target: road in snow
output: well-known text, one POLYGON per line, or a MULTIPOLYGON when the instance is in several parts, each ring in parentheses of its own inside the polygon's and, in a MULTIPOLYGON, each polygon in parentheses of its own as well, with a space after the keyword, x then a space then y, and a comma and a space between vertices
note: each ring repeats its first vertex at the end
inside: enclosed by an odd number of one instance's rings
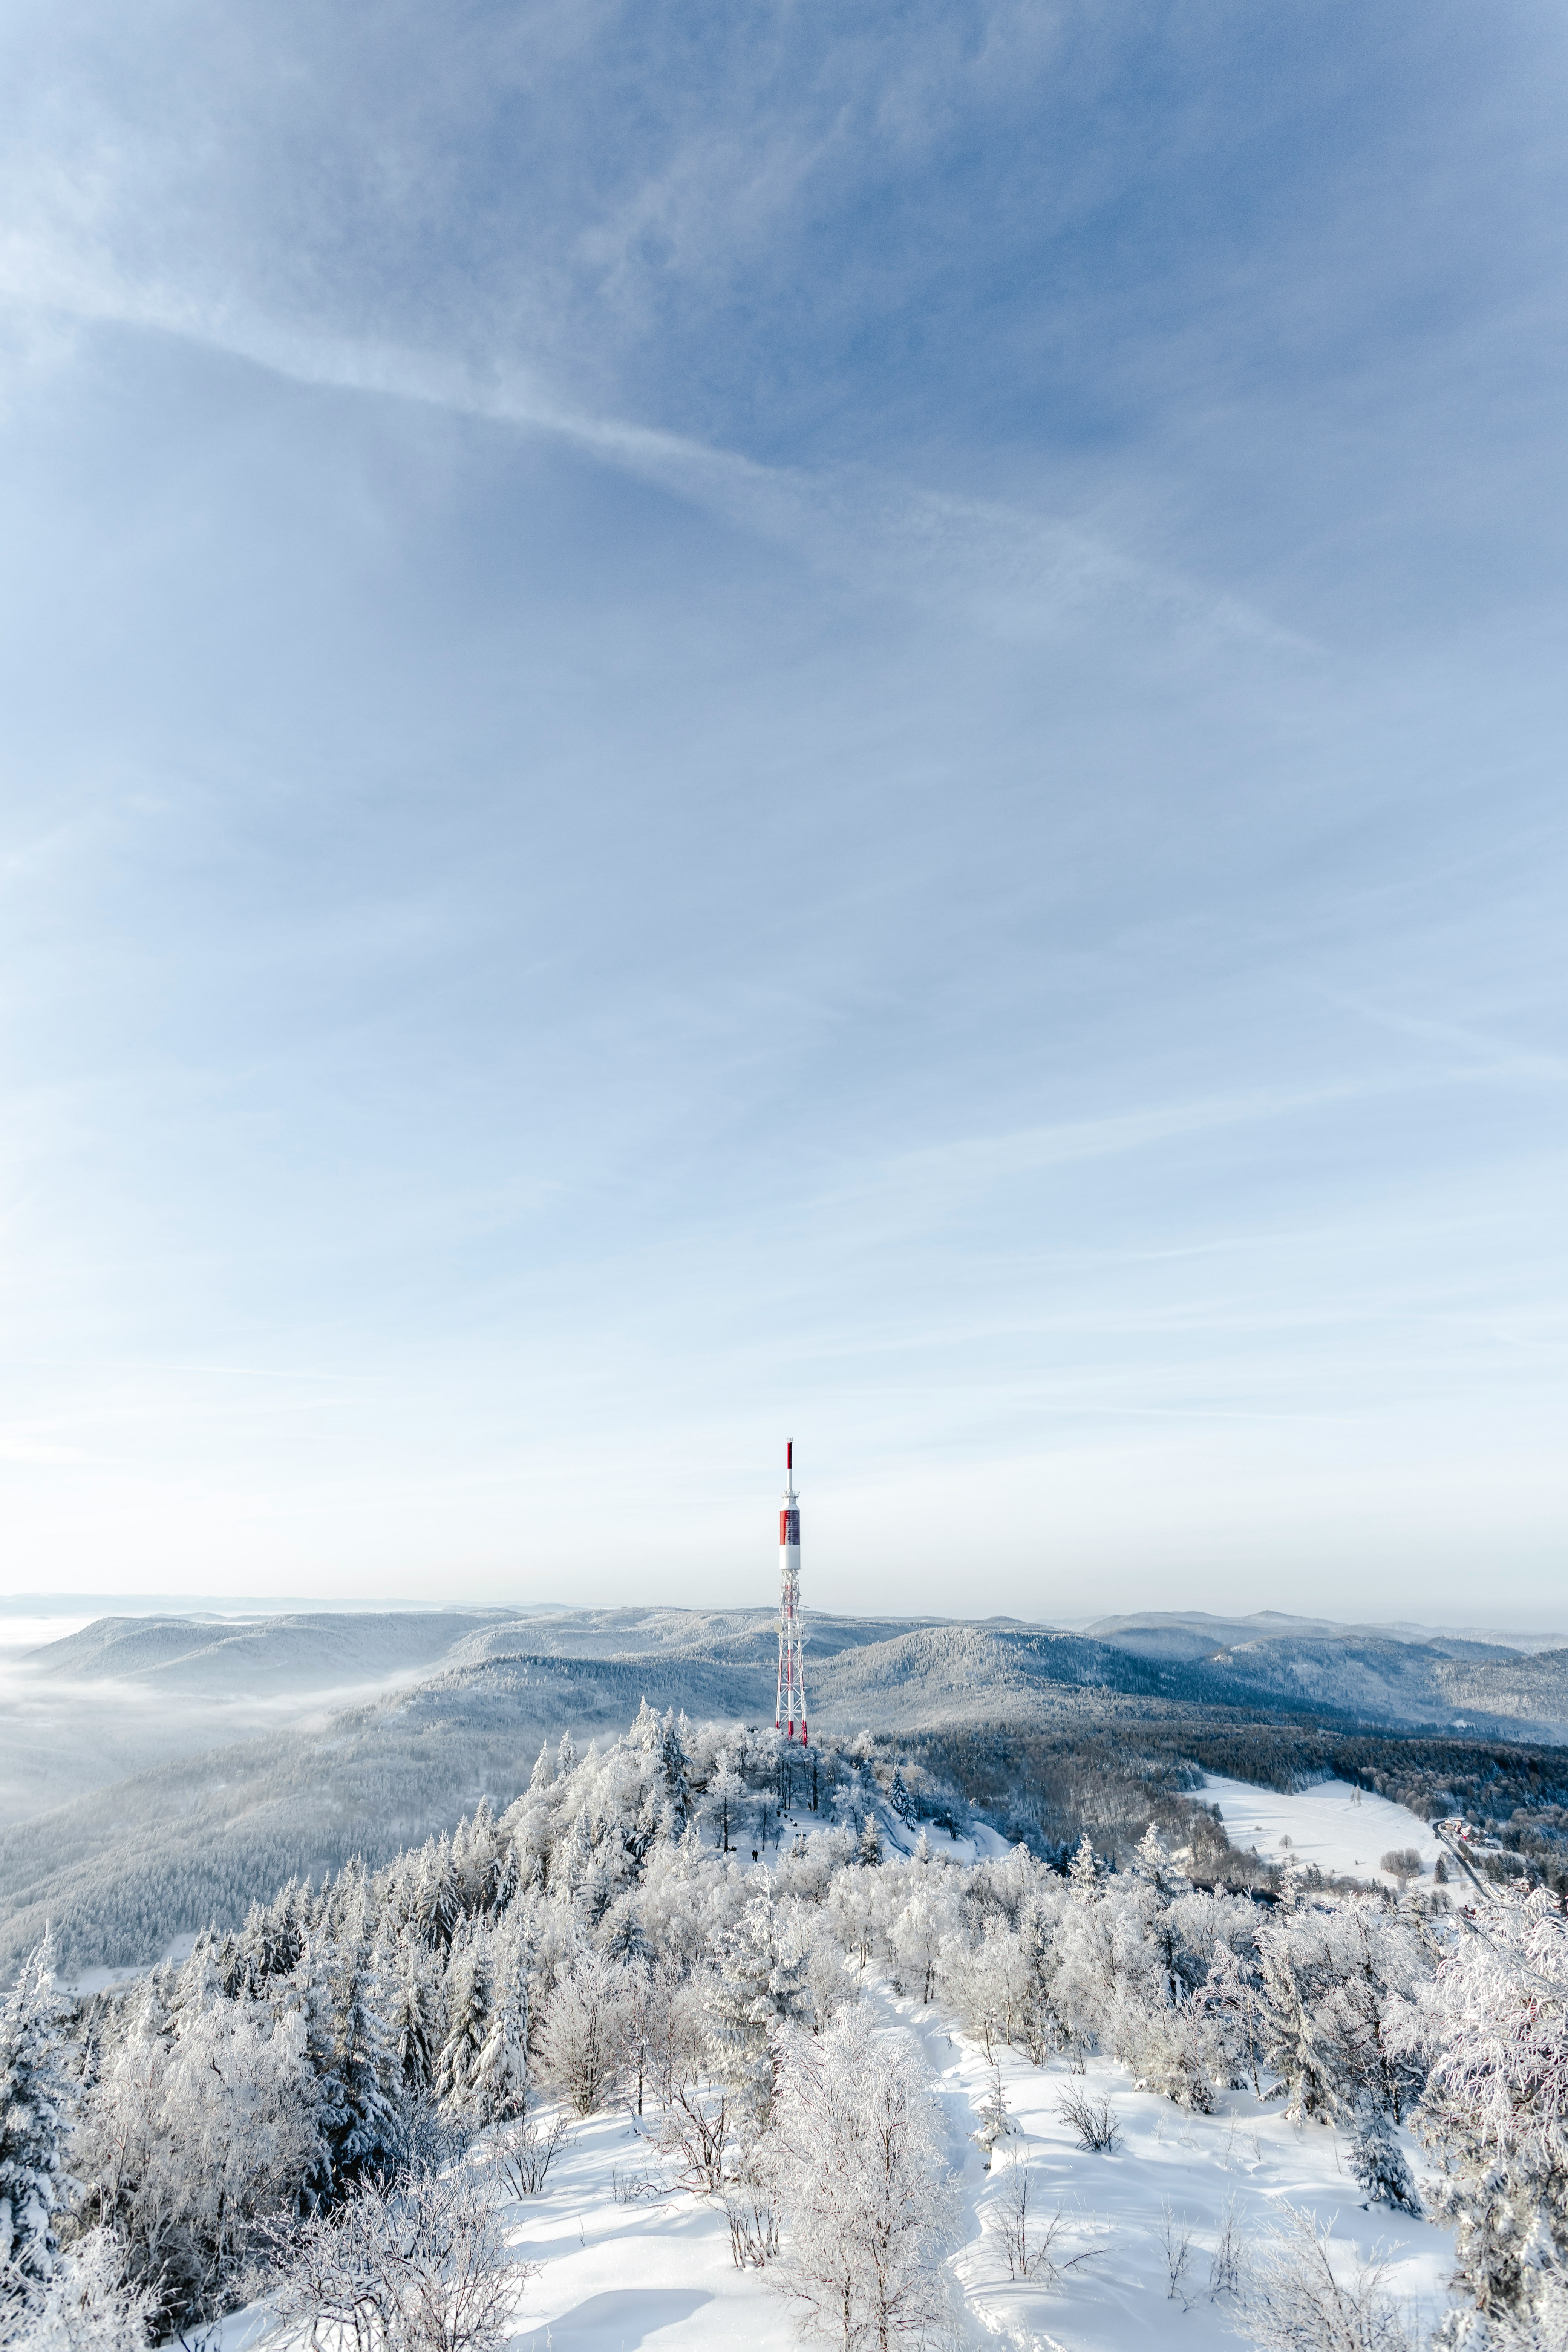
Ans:
POLYGON ((1283 1862, 1292 1848, 1301 1863, 1315 1863, 1327 1873, 1352 1875, 1384 1886, 1396 1884, 1379 1866, 1384 1852, 1415 1847, 1421 1855, 1424 1871, 1429 1875, 1442 1850, 1430 1827, 1405 1807, 1334 1779, 1289 1794, 1211 1774, 1200 1790, 1204 1801, 1219 1806, 1231 1843, 1243 1852, 1253 1849, 1265 1860, 1283 1862))

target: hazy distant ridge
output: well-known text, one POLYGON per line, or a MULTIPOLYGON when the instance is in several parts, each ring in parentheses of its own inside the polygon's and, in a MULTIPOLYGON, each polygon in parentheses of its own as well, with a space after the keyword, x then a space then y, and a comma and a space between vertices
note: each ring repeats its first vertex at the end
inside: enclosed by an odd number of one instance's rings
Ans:
MULTIPOLYGON (((188 1618, 103 1619, 35 1655, 27 1689, 46 1694, 51 1723, 88 1722, 124 1690, 166 1741, 171 1725, 220 1722, 243 1693, 293 1706, 296 1721, 132 1772, 0 1832, 0 1964, 31 1942, 52 1917, 69 1966, 137 1964, 170 1933, 237 1916, 289 1876, 337 1869, 355 1853, 374 1863, 453 1822, 485 1793, 502 1805, 525 1784, 541 1741, 616 1735, 643 1700, 708 1717, 772 1720, 776 1621, 772 1610, 305 1613, 227 1629, 188 1618), (382 1696, 333 1708, 330 1694, 380 1683, 382 1696), (300 1694, 324 1693, 315 1720, 300 1720, 300 1694)), ((1017 1623, 853 1619, 816 1613, 805 1654, 813 1721, 824 1731, 929 1729, 975 1723, 1048 1735, 1087 1726, 1308 1717, 1327 1725, 1447 1726, 1458 1712, 1481 1736, 1568 1739, 1568 1649, 1529 1655, 1454 1636, 1417 1640, 1277 1619, 1216 1622, 1172 1613, 1070 1632, 1017 1623)))

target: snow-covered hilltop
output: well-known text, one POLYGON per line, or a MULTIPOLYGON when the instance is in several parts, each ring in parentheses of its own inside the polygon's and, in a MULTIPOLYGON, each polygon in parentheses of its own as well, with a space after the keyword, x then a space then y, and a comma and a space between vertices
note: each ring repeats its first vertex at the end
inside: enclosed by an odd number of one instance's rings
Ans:
MULTIPOLYGON (((519 1793, 540 1740, 611 1738, 629 1726, 642 1700, 700 1717, 765 1723, 772 1716, 776 1633, 771 1611, 555 1610, 299 1614, 227 1625, 213 1619, 101 1619, 11 1667, 0 1744, 13 1818, 0 1832, 0 1979, 52 1922, 67 1972, 141 1966, 214 1920, 232 1926, 291 1877, 319 1878, 359 1855, 376 1867, 433 1832, 450 1831, 483 1791, 500 1809, 519 1793)), ((1349 1704, 1347 1659, 1365 1697, 1367 1638, 1354 1630, 1258 1621, 1247 1625, 1144 1619, 1093 1633, 1021 1625, 850 1619, 820 1612, 809 1621, 814 1724, 839 1742, 866 1730, 923 1762, 1005 1834, 1046 1852, 1088 1829, 1110 1851, 1133 1843, 1151 1812, 1208 1773, 1285 1789, 1334 1773, 1415 1805, 1425 1820, 1480 1806, 1525 1864, 1546 1868, 1562 1840, 1563 1759, 1546 1752, 1499 1771, 1494 1717, 1455 1729, 1427 1681, 1438 1669, 1531 1677, 1540 1705, 1562 1660, 1457 1643, 1382 1641, 1378 1654, 1405 1659, 1402 1705, 1414 1711, 1423 1691, 1437 1713, 1413 1722, 1349 1704), (1315 1660, 1310 1692, 1284 1663, 1306 1643, 1315 1660)))
POLYGON ((916 2346, 949 2331, 1087 2352, 1244 2334, 1261 2346, 1414 2347, 1446 2304, 1489 2310, 1491 2352, 1553 2343, 1563 2314, 1562 2051, 1568 2046, 1568 1927, 1553 1897, 1509 1892, 1468 1921, 1435 1885, 1398 1895, 1331 1890, 1292 1857, 1263 1899, 1197 1882, 1206 1810, 1194 1798, 1185 1847, 1149 1828, 1118 1870, 1084 1838, 1058 1865, 921 1812, 948 1796, 917 1763, 889 1764, 870 1738, 818 1756, 738 1723, 697 1724, 643 1706, 628 1732, 582 1755, 569 1734, 539 1753, 520 1798, 369 1873, 356 1864, 321 1888, 295 1885, 174 1967, 74 2009, 54 1988, 46 1948, 25 1969, 4 2011, 9 2319, 43 2340, 120 2344, 232 2312, 226 2352, 268 2327, 334 2343, 357 2310, 374 2345, 755 2345, 779 2352, 803 2320, 831 2344, 916 2346))

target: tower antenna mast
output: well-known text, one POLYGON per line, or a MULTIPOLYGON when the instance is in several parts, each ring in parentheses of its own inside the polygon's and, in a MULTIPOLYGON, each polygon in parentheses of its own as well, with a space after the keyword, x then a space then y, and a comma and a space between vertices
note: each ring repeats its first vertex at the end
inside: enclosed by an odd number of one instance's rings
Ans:
POLYGON ((797 1712, 802 1748, 809 1745, 799 1607, 800 1580, 800 1516, 793 1475, 793 1441, 786 1442, 786 1486, 780 1512, 781 1600, 779 1625, 779 1654, 775 1728, 784 1730, 789 1740, 795 1740, 797 1712))

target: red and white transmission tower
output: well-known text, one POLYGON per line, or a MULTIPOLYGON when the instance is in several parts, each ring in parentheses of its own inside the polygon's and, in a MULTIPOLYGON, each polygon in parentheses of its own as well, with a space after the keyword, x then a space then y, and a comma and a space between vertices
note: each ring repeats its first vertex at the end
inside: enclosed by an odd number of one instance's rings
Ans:
POLYGON ((781 1603, 779 1627, 779 1654, 775 1729, 786 1728, 789 1740, 795 1737, 796 1698, 802 1747, 809 1745, 799 1613, 800 1571, 800 1514, 793 1480, 793 1441, 786 1444, 786 1486, 780 1515, 781 1603))

